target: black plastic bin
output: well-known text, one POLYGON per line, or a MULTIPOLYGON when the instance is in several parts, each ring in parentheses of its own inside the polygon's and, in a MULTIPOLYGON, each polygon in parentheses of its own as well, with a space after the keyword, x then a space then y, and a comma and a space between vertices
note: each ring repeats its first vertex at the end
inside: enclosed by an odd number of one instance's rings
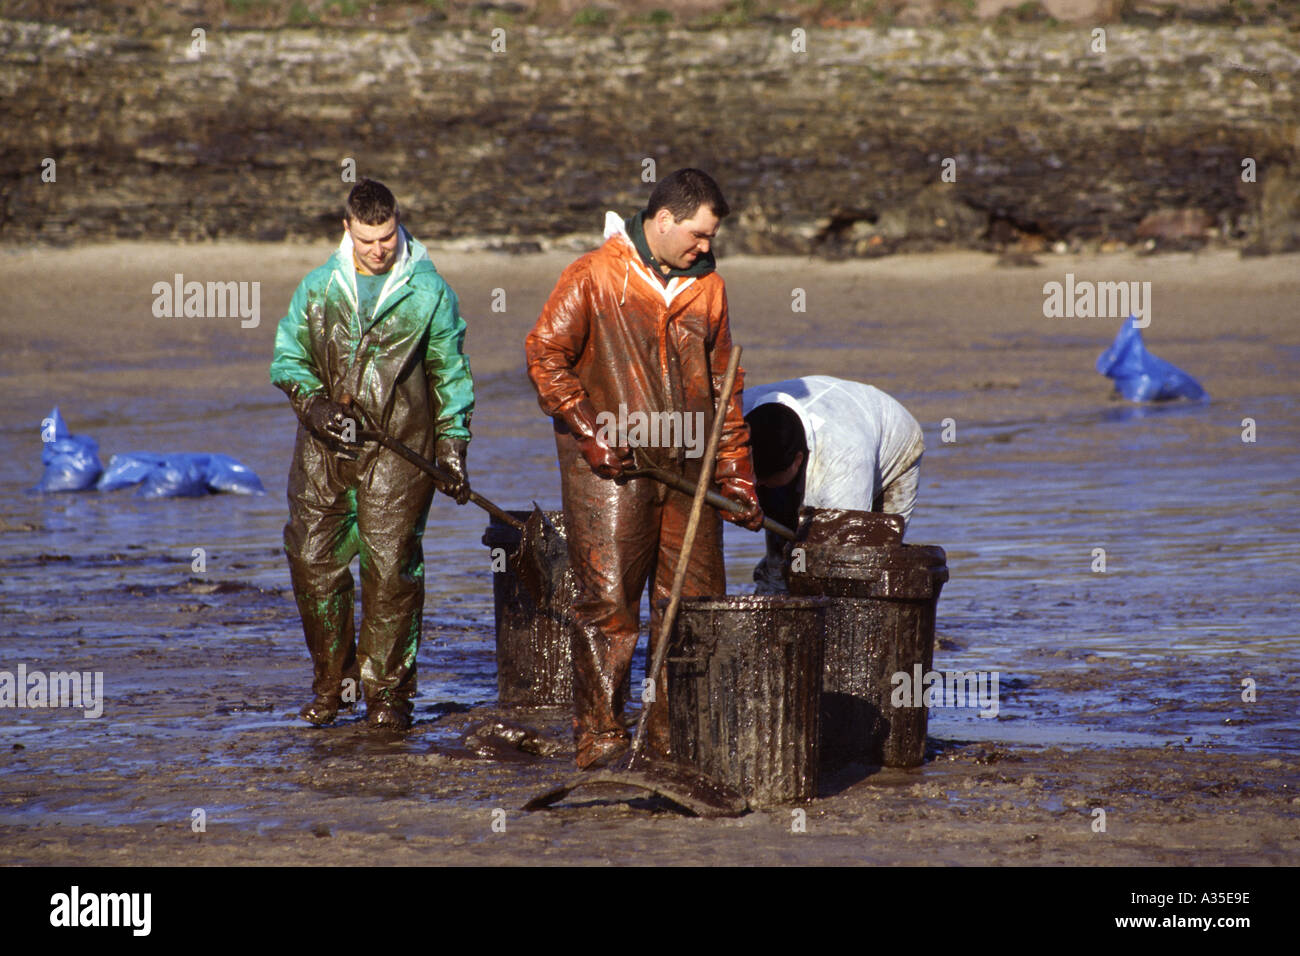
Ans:
MULTIPOLYGON (((533 707, 571 705, 573 701, 573 675, 572 650, 575 633, 572 612, 575 589, 573 574, 566 567, 561 590, 545 613, 539 609, 528 590, 514 573, 509 561, 519 547, 521 531, 492 516, 481 541, 490 549, 504 549, 505 555, 504 568, 493 572, 493 587, 498 689, 499 703, 504 706, 533 707)), ((559 511, 547 511, 546 516, 562 534, 565 530, 564 515, 559 511)), ((510 510, 509 514, 524 522, 532 512, 510 510)))
POLYGON ((942 547, 905 545, 889 535, 880 536, 882 516, 863 512, 803 508, 788 575, 791 594, 824 596, 833 599, 826 620, 821 725, 822 766, 829 771, 850 762, 908 768, 923 762, 928 713, 924 707, 893 707, 894 674, 907 673, 910 679, 918 663, 923 674, 932 670, 937 601, 949 574, 942 547))
POLYGON ((815 598, 752 595, 682 600, 668 657, 668 696, 673 758, 742 793, 752 807, 771 806, 810 799, 816 794, 818 779, 818 732, 825 616, 830 602, 815 598))

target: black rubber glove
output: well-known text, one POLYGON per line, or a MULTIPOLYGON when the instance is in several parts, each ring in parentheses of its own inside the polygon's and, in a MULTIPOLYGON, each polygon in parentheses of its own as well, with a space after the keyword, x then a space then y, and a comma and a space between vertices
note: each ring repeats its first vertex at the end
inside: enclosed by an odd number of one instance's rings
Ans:
POLYGON ((361 426, 359 419, 351 409, 322 395, 312 398, 304 410, 303 423, 311 433, 329 447, 355 459, 358 446, 356 435, 361 426))
POLYGON ((462 439, 445 438, 437 440, 435 454, 437 467, 455 480, 451 483, 443 484, 440 489, 455 499, 459 505, 463 505, 469 501, 471 493, 465 462, 468 442, 462 439))

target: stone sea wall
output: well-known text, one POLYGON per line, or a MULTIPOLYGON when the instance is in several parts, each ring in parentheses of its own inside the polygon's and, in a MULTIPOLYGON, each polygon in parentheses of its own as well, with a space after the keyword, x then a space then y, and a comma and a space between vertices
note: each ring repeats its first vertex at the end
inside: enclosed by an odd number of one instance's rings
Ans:
POLYGON ((316 240, 334 231, 350 170, 391 183, 415 231, 428 238, 522 250, 590 242, 607 207, 629 213, 644 200, 652 178, 684 164, 702 166, 719 178, 736 214, 725 225, 725 250, 855 257, 948 246, 1024 249, 1141 244, 1151 247, 1228 243, 1256 253, 1300 249, 1300 35, 1282 23, 972 22, 927 27, 797 24, 787 17, 703 30, 669 25, 535 25, 487 15, 458 25, 436 17, 411 25, 245 29, 221 25, 153 30, 0 19, 0 81, 7 122, 0 127, 0 244, 64 243, 125 238, 316 240))

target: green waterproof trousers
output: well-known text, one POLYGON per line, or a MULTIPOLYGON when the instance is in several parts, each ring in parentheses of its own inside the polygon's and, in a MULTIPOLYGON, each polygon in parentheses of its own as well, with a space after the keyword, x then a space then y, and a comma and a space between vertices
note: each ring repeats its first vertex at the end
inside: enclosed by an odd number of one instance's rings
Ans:
MULTIPOLYGON (((306 641, 314 663, 313 694, 343 696, 343 679, 361 677, 367 703, 386 702, 409 713, 416 690, 416 655, 419 647, 424 596, 423 533, 435 486, 427 475, 388 452, 371 446, 355 461, 335 456, 305 456, 296 450, 288 484, 290 518, 284 529, 284 543, 306 641), (354 622, 354 580, 348 564, 360 555, 362 622, 358 639, 354 622), (303 467, 304 458, 315 458, 316 468, 303 467)), ((303 428, 299 428, 298 444, 317 441, 303 428)))

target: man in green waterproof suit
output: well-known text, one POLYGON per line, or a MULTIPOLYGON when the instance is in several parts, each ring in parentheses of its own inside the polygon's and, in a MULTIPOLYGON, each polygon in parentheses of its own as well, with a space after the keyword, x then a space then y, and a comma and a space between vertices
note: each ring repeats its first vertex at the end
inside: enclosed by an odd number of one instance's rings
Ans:
POLYGON ((424 597, 422 537, 435 485, 432 477, 379 445, 355 443, 363 421, 344 396, 351 396, 376 426, 436 464, 453 479, 441 488, 463 505, 470 495, 465 463, 474 399, 470 367, 463 349, 466 328, 453 291, 438 274, 425 249, 401 225, 394 195, 378 181, 362 180, 348 195, 342 242, 327 263, 309 273, 296 290, 287 315, 278 324, 270 382, 287 393, 300 422, 288 482, 289 519, 283 535, 294 590, 314 668, 313 699, 299 712, 314 725, 328 725, 354 699, 344 682, 361 678, 369 725, 403 731, 411 726, 424 597), (348 564, 360 554, 362 617, 359 639, 354 632, 354 583, 348 564))

